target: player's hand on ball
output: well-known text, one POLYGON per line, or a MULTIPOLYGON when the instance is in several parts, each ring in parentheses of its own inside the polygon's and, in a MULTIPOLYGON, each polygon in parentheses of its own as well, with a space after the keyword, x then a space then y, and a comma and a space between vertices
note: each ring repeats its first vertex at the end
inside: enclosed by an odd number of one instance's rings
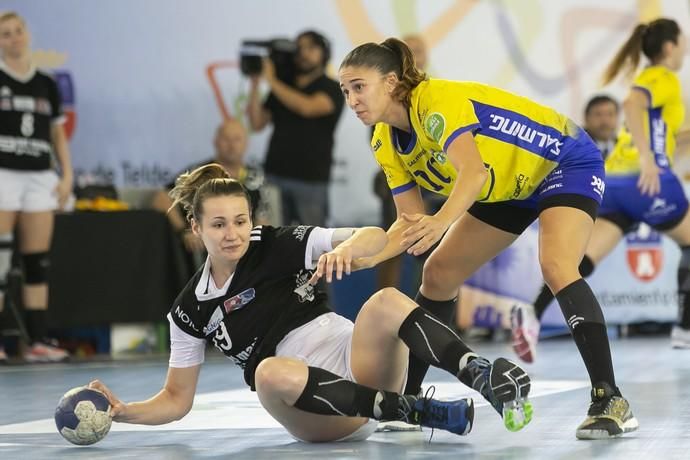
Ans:
POLYGON ((94 380, 88 384, 88 388, 91 388, 100 391, 105 394, 111 405, 110 414, 114 421, 120 422, 124 420, 124 414, 126 409, 126 405, 117 398, 107 386, 98 380, 94 380))
POLYGON ((320 256, 315 273, 310 280, 310 284, 316 284, 324 275, 328 283, 332 282, 333 274, 335 270, 336 280, 342 280, 343 271, 347 275, 351 274, 353 256, 351 247, 346 244, 341 244, 333 250, 320 256))
POLYGON ((448 228, 448 224, 437 217, 421 214, 409 214, 403 213, 402 218, 407 222, 413 224, 402 233, 403 239, 400 244, 405 247, 409 246, 406 253, 416 256, 423 254, 439 241, 448 228))

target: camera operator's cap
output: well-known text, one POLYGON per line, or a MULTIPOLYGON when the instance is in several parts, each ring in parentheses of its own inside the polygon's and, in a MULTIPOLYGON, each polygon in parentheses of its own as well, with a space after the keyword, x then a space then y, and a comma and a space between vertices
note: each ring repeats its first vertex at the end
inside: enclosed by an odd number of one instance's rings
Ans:
POLYGON ((331 54, 331 45, 329 40, 325 36, 318 32, 314 30, 307 30, 300 33, 297 38, 298 39, 306 36, 312 39, 312 41, 322 48, 324 56, 323 61, 324 65, 330 60, 331 54))

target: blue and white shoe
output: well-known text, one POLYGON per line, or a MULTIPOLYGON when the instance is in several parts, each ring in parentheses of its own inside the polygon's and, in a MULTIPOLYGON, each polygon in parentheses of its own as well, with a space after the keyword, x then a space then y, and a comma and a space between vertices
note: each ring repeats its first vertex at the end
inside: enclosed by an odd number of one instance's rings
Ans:
POLYGON ((435 429, 442 429, 463 436, 468 434, 472 429, 474 414, 474 407, 472 398, 463 398, 458 400, 448 401, 443 401, 432 399, 434 388, 432 385, 427 392, 427 396, 417 399, 410 408, 406 415, 406 422, 435 429))

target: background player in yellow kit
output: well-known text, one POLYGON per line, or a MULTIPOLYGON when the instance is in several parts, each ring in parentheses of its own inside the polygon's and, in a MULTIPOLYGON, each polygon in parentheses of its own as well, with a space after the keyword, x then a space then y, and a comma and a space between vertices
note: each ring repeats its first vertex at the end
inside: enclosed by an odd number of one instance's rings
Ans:
MULTIPOLYGON (((581 276, 589 276, 596 265, 613 250, 625 234, 642 222, 672 238, 679 245, 681 252, 678 273, 679 324, 672 329, 671 341, 673 348, 690 348, 690 217, 687 212, 688 204, 681 182, 670 168, 675 149, 676 137, 685 117, 679 78, 675 73, 681 68, 686 48, 686 39, 675 20, 661 18, 646 24, 639 24, 611 62, 604 78, 604 83, 610 83, 626 66, 629 74, 637 69, 641 53, 649 59, 650 64, 636 75, 623 105, 625 124, 619 135, 615 147, 606 160, 606 192, 584 257, 579 268, 581 276)), ((539 320, 553 298, 548 286, 544 286, 534 304, 534 313, 527 308, 515 308, 511 314, 513 333, 513 347, 520 357, 527 361, 533 360, 540 327, 539 320)))
MULTIPOLYGON (((398 219, 389 230, 389 243, 380 254, 360 262, 367 267, 405 251, 418 256, 442 240, 426 262, 417 303, 441 317, 454 307, 459 286, 477 269, 511 244, 538 216, 540 220, 540 262, 544 278, 557 297, 589 373, 592 385, 592 401, 586 420, 577 428, 576 436, 584 439, 609 438, 637 429, 638 423, 616 385, 601 306, 578 271, 604 191, 604 167, 600 152, 586 133, 568 118, 530 100, 484 84, 430 79, 416 68, 411 50, 400 40, 389 38, 380 44, 368 43, 357 47, 346 56, 340 67, 340 83, 348 105, 366 125, 376 125, 371 143, 375 157, 386 174, 396 204, 398 219), (436 215, 425 215, 419 186, 449 197, 436 215)), ((407 391, 416 392, 427 368, 411 358, 407 391)))

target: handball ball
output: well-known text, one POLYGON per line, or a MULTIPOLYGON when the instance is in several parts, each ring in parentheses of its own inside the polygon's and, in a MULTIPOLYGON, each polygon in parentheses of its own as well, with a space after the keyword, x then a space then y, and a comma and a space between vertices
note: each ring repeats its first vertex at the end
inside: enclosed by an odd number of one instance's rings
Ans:
POLYGON ((70 390, 61 398, 55 411, 55 420, 58 431, 65 439, 74 444, 81 445, 89 445, 97 442, 105 437, 111 426, 112 418, 110 414, 111 406, 106 396, 100 391, 84 387, 78 387, 70 390))

